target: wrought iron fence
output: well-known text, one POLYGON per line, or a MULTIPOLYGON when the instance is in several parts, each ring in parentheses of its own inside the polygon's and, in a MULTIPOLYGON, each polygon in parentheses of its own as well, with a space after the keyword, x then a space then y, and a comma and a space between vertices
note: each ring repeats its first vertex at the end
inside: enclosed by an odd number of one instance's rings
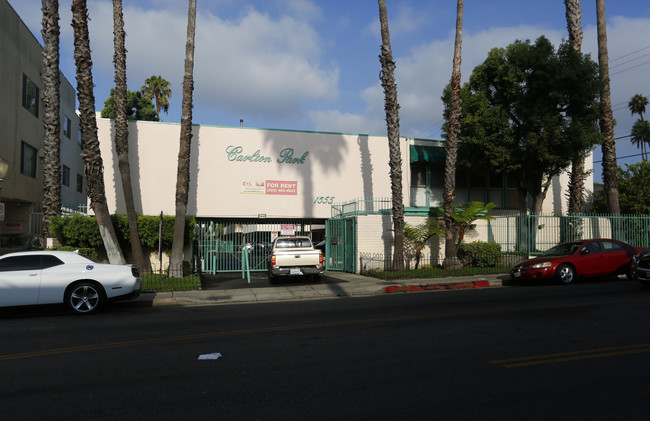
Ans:
POLYGON ((584 239, 605 238, 610 238, 622 241, 636 247, 650 247, 650 215, 624 215, 620 216, 603 214, 590 214, 559 216, 555 215, 537 215, 519 214, 510 216, 498 216, 488 222, 487 241, 500 244, 503 252, 526 252, 532 255, 538 254, 562 242, 584 239))

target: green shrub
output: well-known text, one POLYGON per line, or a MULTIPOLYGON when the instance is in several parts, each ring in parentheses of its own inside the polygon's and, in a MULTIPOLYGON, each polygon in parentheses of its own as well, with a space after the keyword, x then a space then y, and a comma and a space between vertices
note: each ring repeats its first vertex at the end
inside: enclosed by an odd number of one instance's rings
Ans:
POLYGON ((500 264, 501 248, 501 244, 477 241, 470 243, 464 243, 459 246, 457 253, 457 255, 463 266, 484 267, 496 267, 500 264))
MULTIPOLYGON (((103 250, 104 246, 95 217, 82 215, 60 216, 51 218, 50 229, 62 245, 67 246, 73 249, 83 248, 103 250)), ((160 216, 146 216, 140 215, 137 217, 138 229, 142 246, 146 248, 158 249, 159 226, 160 216)), ((118 242, 123 250, 130 250, 130 235, 127 216, 123 215, 112 215, 111 219, 116 232, 118 242)), ((162 227, 162 250, 171 250, 173 240, 174 216, 163 216, 162 227)), ((186 217, 184 241, 186 245, 194 240, 194 228, 197 220, 193 217, 186 217)))
POLYGON ((92 248, 79 248, 68 246, 60 246, 58 247, 54 247, 50 249, 52 250, 63 251, 77 251, 82 255, 90 258, 94 260, 96 260, 99 258, 96 249, 92 248))

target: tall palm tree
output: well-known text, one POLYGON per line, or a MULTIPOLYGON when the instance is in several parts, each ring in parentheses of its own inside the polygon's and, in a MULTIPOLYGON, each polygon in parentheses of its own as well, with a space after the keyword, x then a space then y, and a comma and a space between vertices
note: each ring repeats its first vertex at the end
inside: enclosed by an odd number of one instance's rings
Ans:
POLYGON ((449 129, 446 141, 446 151, 443 201, 445 231, 445 258, 442 265, 446 269, 460 269, 460 263, 457 256, 456 237, 456 225, 453 218, 455 211, 455 183, 458 140, 458 134, 460 130, 461 106, 461 98, 460 94, 461 86, 461 58, 462 40, 463 8, 464 4, 463 0, 457 0, 457 12, 455 42, 451 83, 451 91, 449 129))
POLYGON ((72 23, 74 35, 74 55, 76 66, 77 91, 79 107, 83 149, 82 156, 84 163, 84 170, 87 180, 87 193, 90 200, 90 205, 95 214, 100 233, 110 262, 123 264, 124 260, 109 213, 105 193, 103 165, 97 132, 95 101, 93 90, 92 67, 88 26, 88 13, 86 0, 72 0, 72 23))
MULTIPOLYGON (((635 94, 628 103, 628 107, 633 115, 638 114, 640 118, 640 121, 644 121, 643 114, 646 110, 646 107, 648 103, 648 98, 643 95, 639 94, 635 94)), ((637 147, 640 146, 643 160, 647 159, 646 155, 645 146, 646 142, 636 143, 637 147)))
POLYGON ((43 211, 44 216, 43 235, 46 238, 50 236, 49 229, 50 218, 61 213, 61 175, 60 152, 60 132, 61 128, 60 111, 59 39, 60 35, 59 18, 59 0, 42 0, 43 17, 42 22, 42 33, 44 45, 43 52, 43 75, 44 85, 43 98, 44 114, 43 118, 44 130, 44 153, 49 158, 43 161, 44 179, 44 188, 43 211))
POLYGON ((141 88, 141 92, 146 96, 155 101, 156 109, 159 119, 161 110, 168 114, 169 103, 168 99, 171 98, 172 93, 169 82, 160 76, 155 76, 155 75, 146 79, 144 84, 141 88))
POLYGON ((126 58, 125 39, 122 0, 113 0, 114 40, 115 87, 115 146, 118 158, 118 165, 120 173, 130 235, 130 240, 133 262, 141 268, 145 269, 145 261, 137 225, 137 218, 133 193, 129 159, 127 105, 126 58))
POLYGON ((604 188, 610 213, 614 215, 620 215, 620 208, 617 173, 616 150, 613 127, 613 119, 610 92, 610 82, 608 61, 607 40, 605 9, 604 0, 597 0, 597 23, 598 45, 598 56, 602 86, 600 95, 601 109, 600 127, 604 138, 602 146, 602 159, 604 188))
MULTIPOLYGON (((568 210, 569 214, 581 214, 585 203, 584 187, 585 175, 585 164, 586 152, 572 160, 572 168, 570 173, 569 190, 569 199, 568 210)), ((580 52, 582 42, 583 34, 581 26, 581 9, 580 0, 565 0, 565 11, 570 42, 576 52, 580 52)))
POLYGON ((186 49, 184 72, 180 142, 178 164, 176 192, 175 220, 170 267, 170 275, 177 270, 177 276, 182 276, 183 253, 185 221, 187 208, 190 179, 190 160, 192 129, 192 114, 194 81, 193 76, 195 40, 196 14, 196 0, 189 0, 186 49))
POLYGON ((399 141, 400 137, 399 129, 399 106, 397 98, 397 88, 394 77, 395 65, 392 55, 387 14, 385 0, 378 0, 380 18, 382 41, 380 60, 381 66, 380 80, 385 93, 385 109, 389 149, 389 161, 391 185, 394 239, 393 262, 393 270, 402 270, 404 266, 404 212, 401 168, 402 164, 399 141))
MULTIPOLYGON (((645 144, 650 144, 650 122, 642 119, 638 119, 634 124, 632 128, 631 135, 631 139, 632 143, 638 147, 643 148, 645 144)), ((646 160, 645 155, 642 160, 646 160)))

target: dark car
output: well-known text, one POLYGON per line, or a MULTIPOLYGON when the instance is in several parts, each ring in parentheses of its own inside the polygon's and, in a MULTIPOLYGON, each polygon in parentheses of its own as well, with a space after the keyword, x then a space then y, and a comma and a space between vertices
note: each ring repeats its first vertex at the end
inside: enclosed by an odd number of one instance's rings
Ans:
POLYGON ((589 277, 606 276, 622 274, 632 277, 631 270, 631 258, 644 249, 633 247, 623 242, 611 239, 592 239, 562 243, 552 248, 535 258, 518 263, 511 271, 511 279, 516 280, 555 279, 564 284, 570 284, 578 277, 589 277))
POLYGON ((632 257, 631 268, 631 274, 633 279, 637 280, 647 287, 650 287, 650 249, 647 249, 636 255, 632 257))
POLYGON ((0 255, 12 252, 24 251, 39 250, 43 250, 43 245, 40 238, 32 235, 24 234, 5 234, 0 236, 0 255))

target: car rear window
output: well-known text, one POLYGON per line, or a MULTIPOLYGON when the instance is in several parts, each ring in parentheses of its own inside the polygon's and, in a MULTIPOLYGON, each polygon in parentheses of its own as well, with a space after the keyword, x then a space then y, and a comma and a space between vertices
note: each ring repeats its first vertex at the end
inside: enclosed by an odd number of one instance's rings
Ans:
POLYGON ((290 238, 288 239, 283 239, 277 240, 275 247, 278 248, 294 248, 311 247, 311 240, 304 238, 290 238))

